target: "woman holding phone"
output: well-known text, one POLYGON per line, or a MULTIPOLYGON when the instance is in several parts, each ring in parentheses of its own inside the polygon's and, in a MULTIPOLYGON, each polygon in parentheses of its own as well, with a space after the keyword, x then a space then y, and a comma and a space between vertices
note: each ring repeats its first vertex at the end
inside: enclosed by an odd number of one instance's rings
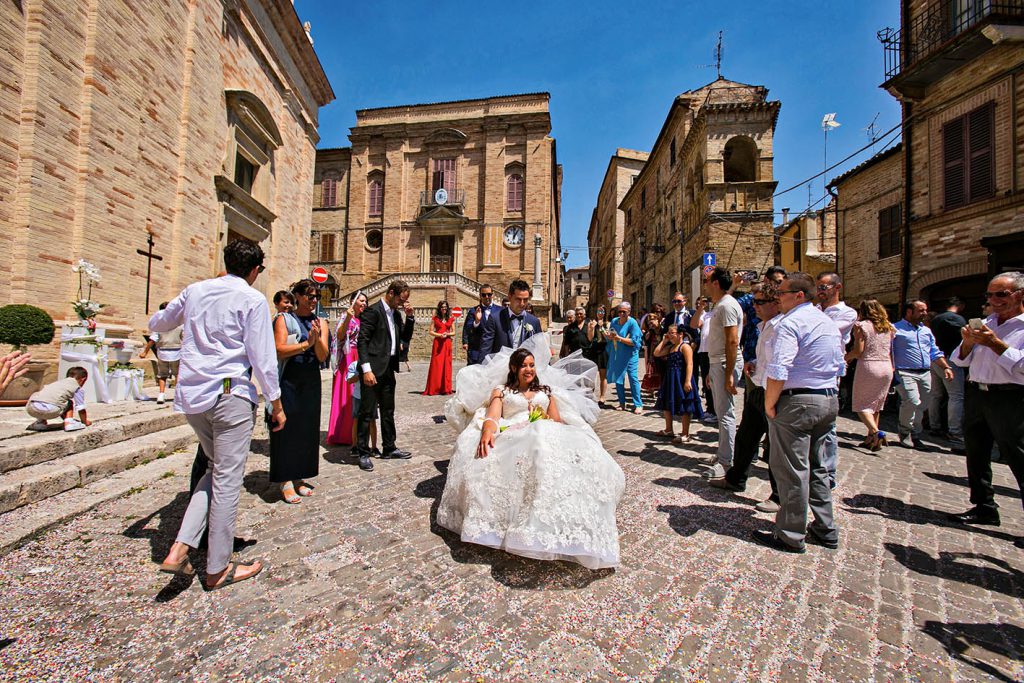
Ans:
POLYGON ((359 290, 353 297, 350 305, 335 331, 332 352, 333 364, 335 368, 331 409, 326 442, 332 445, 355 445, 355 422, 352 409, 352 385, 346 381, 347 371, 351 363, 357 360, 357 343, 360 326, 360 316, 367 305, 367 296, 359 290))

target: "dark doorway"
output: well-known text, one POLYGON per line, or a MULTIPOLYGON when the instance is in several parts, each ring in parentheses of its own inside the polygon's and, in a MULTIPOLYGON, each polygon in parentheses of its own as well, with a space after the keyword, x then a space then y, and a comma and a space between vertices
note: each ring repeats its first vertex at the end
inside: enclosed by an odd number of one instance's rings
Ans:
POLYGON ((979 317, 981 313, 981 306, 984 300, 983 296, 988 280, 987 275, 976 275, 962 278, 947 280, 932 285, 922 290, 922 299, 927 303, 932 314, 944 312, 949 298, 955 296, 963 300, 966 306, 964 313, 965 317, 979 317))
POLYGON ((1000 273, 1011 271, 1024 272, 1024 232, 1018 232, 1009 235, 994 237, 983 238, 980 243, 989 251, 989 276, 993 277, 1000 273))
POLYGON ((430 237, 430 259, 429 268, 430 272, 452 272, 454 269, 454 259, 455 237, 450 235, 435 235, 430 237))

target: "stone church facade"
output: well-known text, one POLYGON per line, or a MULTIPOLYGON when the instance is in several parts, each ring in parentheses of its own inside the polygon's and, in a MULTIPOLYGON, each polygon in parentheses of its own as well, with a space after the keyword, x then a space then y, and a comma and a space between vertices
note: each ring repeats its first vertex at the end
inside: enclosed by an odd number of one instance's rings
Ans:
POLYGON ((561 171, 551 130, 548 93, 538 93, 360 110, 350 134, 351 148, 318 150, 313 198, 311 261, 329 270, 328 295, 337 304, 346 303, 356 290, 364 289, 372 300, 382 295, 390 281, 400 276, 414 288, 412 299, 416 308, 432 310, 441 298, 455 306, 475 305, 480 284, 492 284, 498 301, 513 279, 521 278, 533 284, 533 309, 544 319, 561 302, 560 213, 561 171))
POLYGON ((0 4, 0 163, 0 278, 8 283, 0 297, 0 304, 28 302, 46 309, 58 322, 77 320, 69 303, 77 298, 78 281, 70 266, 80 258, 97 265, 103 276, 92 298, 106 304, 97 321, 112 336, 138 336, 146 325, 147 258, 137 253, 152 235, 154 259, 150 281, 150 311, 192 282, 216 275, 222 268, 221 248, 232 236, 258 240, 269 257, 256 286, 268 294, 308 273, 310 209, 319 109, 335 96, 290 0, 197 0, 169 3, 116 1, 100 3, 25 0, 0 4))
POLYGON ((777 184, 773 177, 773 137, 781 102, 767 100, 768 88, 734 82, 721 78, 705 86, 676 96, 647 161, 619 205, 624 215, 624 293, 636 310, 658 302, 666 304, 677 289, 693 298, 699 293, 703 253, 714 252, 719 266, 762 271, 771 263, 773 251, 773 193, 777 184))

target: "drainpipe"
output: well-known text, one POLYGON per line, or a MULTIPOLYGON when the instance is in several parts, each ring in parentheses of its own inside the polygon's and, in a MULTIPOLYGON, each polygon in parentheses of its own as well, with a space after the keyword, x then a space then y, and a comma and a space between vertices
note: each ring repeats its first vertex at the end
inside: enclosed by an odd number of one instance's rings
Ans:
MULTIPOLYGON (((845 277, 841 269, 839 230, 839 198, 832 185, 827 185, 826 190, 831 197, 835 207, 835 243, 836 265, 836 272, 840 274, 840 279, 845 282, 845 277)), ((822 235, 825 228, 827 206, 822 212, 822 235)))
POLYGON ((904 156, 904 195, 902 244, 903 248, 901 270, 900 295, 900 305, 907 301, 910 295, 909 291, 911 258, 911 218, 912 182, 913 166, 911 126, 908 122, 913 112, 913 105, 909 102, 903 102, 903 127, 902 132, 904 156))

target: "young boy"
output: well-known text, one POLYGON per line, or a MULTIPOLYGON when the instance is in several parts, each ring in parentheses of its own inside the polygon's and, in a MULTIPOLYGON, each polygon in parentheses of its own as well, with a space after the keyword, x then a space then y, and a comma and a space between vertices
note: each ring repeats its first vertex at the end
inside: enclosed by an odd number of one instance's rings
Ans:
MULTIPOLYGON (((178 374, 183 331, 180 326, 170 332, 161 334, 155 333, 151 334, 147 343, 139 354, 139 358, 145 358, 150 350, 155 348, 156 362, 155 375, 158 382, 159 393, 157 399, 157 405, 165 404, 165 396, 168 380, 173 379, 176 385, 178 374)), ((159 305, 159 310, 164 310, 169 302, 164 302, 159 305)))
POLYGON ((28 414, 37 420, 27 428, 36 431, 44 431, 49 428, 48 420, 63 417, 63 431, 78 431, 92 424, 87 417, 84 389, 82 388, 88 379, 88 372, 78 365, 67 370, 66 378, 45 386, 29 398, 26 407, 28 414), (77 410, 79 420, 73 417, 77 410))
MULTIPOLYGON (((354 421, 353 426, 353 444, 356 444, 355 434, 360 404, 361 392, 361 388, 360 381, 361 375, 358 368, 358 361, 353 361, 347 369, 346 378, 347 383, 352 384, 353 414, 354 421)), ((370 423, 370 432, 371 452, 375 455, 380 455, 381 453, 377 447, 377 431, 376 422, 375 420, 370 423)))

